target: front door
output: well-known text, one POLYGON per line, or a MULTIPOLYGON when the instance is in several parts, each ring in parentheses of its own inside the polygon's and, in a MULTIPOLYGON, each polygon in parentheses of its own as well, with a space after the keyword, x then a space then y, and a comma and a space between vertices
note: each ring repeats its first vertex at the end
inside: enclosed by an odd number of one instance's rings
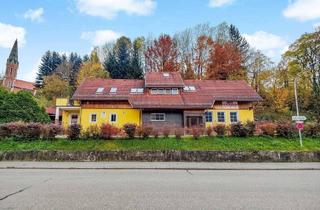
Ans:
POLYGON ((78 114, 72 114, 71 116, 70 123, 71 125, 76 124, 78 124, 78 114))
POLYGON ((188 116, 187 119, 187 126, 188 128, 193 127, 198 127, 202 126, 203 122, 203 118, 200 116, 188 116))

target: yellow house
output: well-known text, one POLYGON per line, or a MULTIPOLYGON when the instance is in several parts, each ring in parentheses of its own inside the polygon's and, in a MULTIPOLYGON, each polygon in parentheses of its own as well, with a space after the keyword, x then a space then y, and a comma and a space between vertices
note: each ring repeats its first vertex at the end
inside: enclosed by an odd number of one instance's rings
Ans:
POLYGON ((183 128, 197 126, 211 126, 219 124, 231 125, 232 123, 254 121, 253 103, 262 99, 254 90, 243 81, 196 80, 183 80, 178 72, 151 72, 146 74, 144 80, 104 79, 85 80, 78 88, 71 99, 57 99, 56 104, 56 117, 62 111, 62 126, 67 127, 71 124, 79 124, 85 129, 93 125, 99 125, 108 123, 120 127, 127 123, 133 123, 139 125, 145 125, 160 129, 164 127, 175 128, 183 128))

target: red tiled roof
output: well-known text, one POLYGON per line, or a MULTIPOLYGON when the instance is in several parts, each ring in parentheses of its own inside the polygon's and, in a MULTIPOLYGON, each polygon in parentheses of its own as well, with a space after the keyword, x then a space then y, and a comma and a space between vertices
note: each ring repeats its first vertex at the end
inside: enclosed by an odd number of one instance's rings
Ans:
POLYGON ((31 90, 31 92, 34 88, 34 83, 21 80, 14 80, 14 82, 13 87, 16 88, 26 90, 31 90))
POLYGON ((116 100, 128 100, 130 93, 131 88, 143 88, 144 84, 144 80, 137 80, 115 79, 87 79, 78 87, 73 96, 72 99, 77 100, 109 100, 107 99, 116 100), (113 87, 117 88, 117 92, 114 94, 110 94, 110 89, 113 87), (103 92, 98 94, 96 92, 98 88, 104 88, 103 92))
POLYGON ((172 108, 181 109, 185 107, 185 105, 183 99, 180 95, 156 95, 144 94, 142 95, 133 95, 129 98, 129 102, 132 106, 134 108, 172 108))
POLYGON ((182 78, 179 72, 147 72, 145 76, 145 87, 183 87, 184 85, 183 79, 182 78), (169 75, 167 76, 164 75, 169 75))
MULTIPOLYGON (((213 100, 218 101, 259 101, 262 99, 245 81, 235 80, 185 80, 185 85, 192 85, 196 87, 198 94, 205 96, 213 96, 213 100)), ((190 93, 185 93, 188 94, 190 93)))
POLYGON ((133 108, 172 108, 170 109, 199 108, 203 109, 210 108, 214 103, 214 101, 258 101, 262 99, 254 90, 243 81, 231 81, 209 80, 184 80, 184 84, 187 86, 194 86, 196 91, 192 92, 180 91, 180 94, 176 95, 152 95, 145 90, 143 94, 131 94, 130 92, 131 88, 144 88, 144 80, 126 80, 118 79, 120 80, 106 79, 95 79, 93 80, 87 80, 78 88, 73 96, 73 99, 78 100, 128 100, 133 108), (101 94, 96 94, 96 89, 103 86, 104 90, 101 94), (112 94, 109 93, 111 87, 117 88, 117 94, 112 94))

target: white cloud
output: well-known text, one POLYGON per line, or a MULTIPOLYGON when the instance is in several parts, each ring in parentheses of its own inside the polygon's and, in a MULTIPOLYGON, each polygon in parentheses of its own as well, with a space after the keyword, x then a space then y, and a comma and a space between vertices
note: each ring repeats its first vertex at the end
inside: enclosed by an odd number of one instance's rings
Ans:
POLYGON ((102 17, 106 19, 111 19, 115 17, 119 12, 124 12, 130 15, 140 15, 142 16, 151 14, 154 9, 155 9, 156 5, 156 4, 155 0, 77 0, 77 6, 79 11, 88 15, 102 17))
POLYGON ((214 8, 219 7, 220 7, 232 4, 234 1, 235 0, 210 0, 209 2, 209 6, 214 8))
POLYGON ((42 22, 44 20, 43 18, 44 10, 43 8, 40 8, 36 9, 30 9, 24 13, 24 18, 26 19, 30 19, 32 21, 42 22))
POLYGON ((283 15, 288 18, 292 18, 296 19, 300 21, 304 21, 311 20, 315 19, 320 18, 320 0, 296 0, 294 1, 289 3, 289 4, 285 10, 283 11, 283 15))
POLYGON ((32 70, 26 73, 22 72, 20 73, 22 74, 17 73, 20 75, 18 75, 21 80, 23 80, 31 82, 35 82, 35 81, 39 67, 41 63, 41 58, 42 57, 38 58, 37 62, 33 65, 32 70))
POLYGON ((260 50, 268 56, 274 59, 279 59, 280 55, 288 48, 288 44, 286 40, 283 37, 273 34, 262 31, 258 31, 253 34, 243 34, 243 35, 252 47, 256 48, 256 49, 260 50))
POLYGON ((26 31, 24 28, 3 23, 0 22, 0 47, 6 48, 10 48, 12 47, 15 40, 18 39, 19 45, 22 46, 26 43, 25 37, 26 33, 26 31))
POLYGON ((314 22, 313 27, 315 30, 319 28, 320 28, 320 22, 316 23, 315 24, 314 22))
POLYGON ((90 41, 92 44, 92 45, 96 46, 105 44, 107 42, 113 41, 120 37, 121 35, 122 34, 111 30, 98 30, 96 31, 83 32, 81 35, 81 36, 82 39, 90 41))

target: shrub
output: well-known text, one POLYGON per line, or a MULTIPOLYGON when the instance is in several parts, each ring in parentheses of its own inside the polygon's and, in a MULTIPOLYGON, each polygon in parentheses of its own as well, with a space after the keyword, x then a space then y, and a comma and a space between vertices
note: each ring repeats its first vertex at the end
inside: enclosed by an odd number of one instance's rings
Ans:
POLYGON ((169 127, 165 127, 162 129, 162 133, 165 138, 168 138, 170 134, 170 128, 169 127))
POLYGON ((230 130, 231 131, 231 135, 237 137, 246 137, 252 134, 253 135, 254 130, 251 126, 253 125, 249 124, 251 125, 245 124, 243 124, 239 122, 240 123, 233 124, 231 125, 230 130))
POLYGON ((10 137, 11 137, 18 140, 25 138, 27 136, 26 132, 27 128, 26 130, 26 124, 22 122, 19 121, 19 122, 8 123, 6 124, 7 128, 10 132, 10 137))
POLYGON ((29 140, 36 139, 40 139, 41 133, 41 129, 43 125, 42 125, 39 123, 29 123, 27 124, 26 124, 24 128, 26 130, 23 133, 23 138, 25 138, 29 140))
POLYGON ((225 136, 227 130, 225 125, 223 124, 219 124, 215 126, 214 125, 213 130, 216 132, 217 136, 225 136))
POLYGON ((157 139, 159 136, 159 129, 153 129, 153 133, 152 134, 154 137, 155 138, 157 139))
POLYGON ((265 123, 259 126, 259 127, 261 131, 262 135, 270 136, 274 136, 276 131, 277 126, 276 125, 275 123, 269 122, 267 123, 265 123))
POLYGON ((211 127, 207 127, 206 130, 206 135, 209 137, 211 137, 213 132, 213 128, 210 126, 211 127))
POLYGON ((306 124, 303 131, 306 136, 308 137, 315 138, 319 138, 320 136, 320 123, 309 123, 307 124, 306 124))
POLYGON ((281 121, 277 123, 276 132, 279 137, 292 138, 294 137, 294 133, 295 131, 294 127, 291 122, 287 121, 281 121))
POLYGON ((62 128, 60 125, 52 124, 44 124, 43 126, 42 124, 41 131, 42 139, 50 140, 55 138, 57 135, 61 134, 63 129, 62 128))
POLYGON ((83 137, 81 138, 90 139, 99 139, 101 134, 100 128, 96 125, 92 125, 90 126, 84 131, 83 131, 81 136, 83 137))
POLYGON ((144 126, 143 128, 142 126, 142 138, 145 138, 143 139, 147 138, 151 137, 149 136, 152 135, 153 131, 153 127, 148 126, 144 126))
POLYGON ((124 130, 128 137, 129 138, 131 139, 135 137, 134 136, 136 132, 137 125, 136 124, 132 124, 128 123, 129 124, 125 124, 123 127, 123 131, 124 130))
POLYGON ((203 133, 203 128, 199 127, 193 127, 191 130, 193 138, 195 139, 199 139, 199 138, 203 133))
POLYGON ((136 134, 138 137, 142 137, 143 133, 143 127, 141 126, 137 126, 136 129, 136 134))
POLYGON ((11 131, 7 125, 8 124, 0 124, 0 139, 9 138, 11 134, 11 131))
POLYGON ((78 124, 73 124, 71 125, 70 125, 67 132, 68 138, 68 139, 73 140, 79 139, 79 138, 81 131, 81 126, 78 124))
POLYGON ((176 139, 181 139, 181 138, 184 134, 184 129, 182 128, 176 128, 175 131, 175 135, 176 139))
POLYGON ((101 128, 101 138, 107 140, 113 139, 111 138, 113 137, 120 133, 120 129, 110 124, 102 124, 100 130, 101 128))
POLYGON ((255 123, 252 121, 247 121, 247 124, 246 122, 245 126, 248 132, 248 136, 253 136, 255 132, 256 128, 255 123))

